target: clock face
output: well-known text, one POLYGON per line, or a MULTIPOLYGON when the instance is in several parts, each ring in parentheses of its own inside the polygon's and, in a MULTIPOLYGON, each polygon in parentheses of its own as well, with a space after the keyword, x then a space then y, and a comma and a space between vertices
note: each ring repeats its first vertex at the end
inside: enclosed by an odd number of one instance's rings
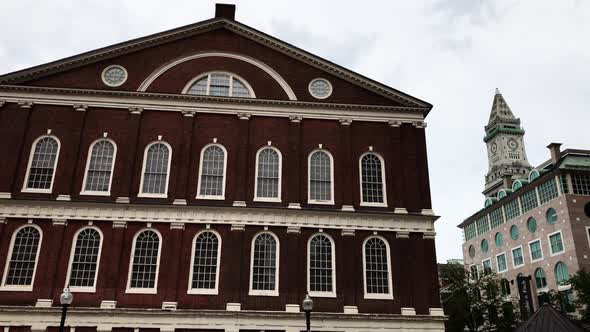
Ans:
POLYGON ((514 139, 512 139, 512 138, 508 140, 508 146, 512 151, 516 150, 519 146, 518 142, 514 139))

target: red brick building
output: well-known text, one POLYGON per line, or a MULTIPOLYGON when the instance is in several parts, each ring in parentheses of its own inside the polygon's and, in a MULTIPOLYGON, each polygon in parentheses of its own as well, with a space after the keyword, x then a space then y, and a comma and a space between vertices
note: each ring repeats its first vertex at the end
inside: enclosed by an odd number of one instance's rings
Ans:
POLYGON ((431 209, 424 120, 432 106, 426 102, 372 80, 235 21, 232 5, 218 5, 213 19, 118 44, 43 65, 0 76, 0 145, 5 157, 0 160, 0 274, 0 324, 11 332, 44 330, 59 325, 59 295, 68 284, 75 296, 66 323, 73 328, 91 331, 171 330, 303 330, 305 322, 298 306, 308 291, 315 303, 311 329, 329 331, 352 331, 372 329, 442 330, 434 240, 434 215, 431 209))

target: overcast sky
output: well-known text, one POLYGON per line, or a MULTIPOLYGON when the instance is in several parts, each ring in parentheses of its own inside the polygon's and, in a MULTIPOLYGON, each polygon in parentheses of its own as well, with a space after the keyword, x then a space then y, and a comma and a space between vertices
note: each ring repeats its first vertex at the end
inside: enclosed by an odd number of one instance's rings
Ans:
MULTIPOLYGON (((520 118, 526 131, 525 142, 529 161, 535 166, 549 158, 546 144, 560 141, 565 147, 590 149, 589 115, 590 109, 590 1, 579 0, 539 1, 489 0, 387 1, 235 1, 225 0, 237 5, 236 20, 393 87, 432 103, 434 107, 428 118, 427 137, 434 212, 442 217, 436 222, 438 262, 461 257, 462 232, 455 226, 483 206, 483 177, 487 170, 486 148, 482 140, 495 88, 499 88, 515 115, 520 118)), ((68 1, 62 0, 42 1, 20 0, 2 2, 0 26, 0 73, 5 73, 213 17, 215 1, 68 1)))

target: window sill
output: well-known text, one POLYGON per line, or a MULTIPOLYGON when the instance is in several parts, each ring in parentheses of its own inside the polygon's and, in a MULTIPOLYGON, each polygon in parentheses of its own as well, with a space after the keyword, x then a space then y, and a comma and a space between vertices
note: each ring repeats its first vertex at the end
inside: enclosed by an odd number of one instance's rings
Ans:
POLYGON ((137 197, 140 198, 168 198, 167 194, 157 194, 143 193, 139 193, 137 197))
POLYGON ((387 203, 371 203, 361 202, 360 205, 362 207, 388 207, 387 203))
POLYGON ((365 294, 364 297, 364 299, 374 299, 389 300, 393 300, 393 295, 391 294, 365 294))
POLYGON ((332 298, 336 298, 337 296, 335 292, 324 292, 312 291, 308 291, 309 295, 309 296, 313 297, 332 298))
POLYGON ((225 200, 225 196, 210 196, 202 195, 204 196, 199 195, 195 197, 196 199, 207 200, 225 200))
POLYGON ((187 292, 187 294, 192 295, 218 295, 218 290, 216 289, 189 289, 187 292))
POLYGON ((279 296, 279 295, 278 291, 257 290, 250 290, 248 294, 248 295, 253 296, 279 296))
POLYGON ((571 289, 571 285, 559 285, 557 289, 559 290, 557 291, 564 291, 569 290, 571 289))
POLYGON ((157 294, 157 289, 149 289, 133 288, 129 288, 124 292, 127 294, 157 294))
POLYGON ((550 257, 551 256, 552 257, 557 256, 561 254, 565 253, 565 250, 562 250, 562 251, 555 253, 551 253, 550 257))
POLYGON ((90 191, 82 191, 81 190, 80 195, 87 196, 111 196, 110 190, 109 192, 90 191))
POLYGON ((21 192, 26 193, 36 193, 51 194, 52 192, 52 190, 50 189, 37 189, 27 188, 23 188, 21 191, 21 192))
POLYGON ((96 292, 96 288, 94 287, 69 287, 70 291, 73 293, 94 293, 96 292))
POLYGON ((281 199, 279 198, 267 198, 255 197, 253 201, 256 202, 268 202, 281 203, 281 199))
POLYGON ((539 262, 539 261, 543 260, 543 257, 536 259, 531 259, 531 263, 539 262))
POLYGON ((27 292, 32 292, 33 290, 33 286, 14 286, 10 285, 8 286, 4 286, 0 287, 0 291, 8 291, 27 292))
POLYGON ((321 205, 333 205, 335 204, 333 200, 328 201, 314 200, 308 200, 308 204, 321 205))

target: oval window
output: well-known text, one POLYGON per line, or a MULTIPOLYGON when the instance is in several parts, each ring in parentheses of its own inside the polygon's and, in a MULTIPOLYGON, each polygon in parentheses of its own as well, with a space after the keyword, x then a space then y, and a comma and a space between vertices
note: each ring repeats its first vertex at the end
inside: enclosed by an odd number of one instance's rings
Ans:
POLYGON ((502 233, 498 232, 495 236, 495 242, 497 247, 501 247, 503 244, 503 237, 502 233))
POLYGON ((482 252, 487 253, 488 251, 488 241, 485 239, 484 238, 481 242, 481 248, 482 252))
POLYGON ((519 230, 517 226, 515 225, 513 225, 510 229, 511 238, 514 240, 518 240, 519 236, 519 230))
POLYGON ((469 254, 469 255, 471 258, 475 257, 475 249, 473 245, 470 245, 468 250, 469 254))
POLYGON ((537 227, 537 223, 535 218, 532 217, 528 219, 527 223, 527 227, 530 232, 533 233, 536 231, 537 227))
POLYGON ((558 218, 557 216, 557 212, 555 209, 551 208, 549 208, 546 213, 546 218, 548 223, 550 224, 554 224, 556 223, 558 218))

